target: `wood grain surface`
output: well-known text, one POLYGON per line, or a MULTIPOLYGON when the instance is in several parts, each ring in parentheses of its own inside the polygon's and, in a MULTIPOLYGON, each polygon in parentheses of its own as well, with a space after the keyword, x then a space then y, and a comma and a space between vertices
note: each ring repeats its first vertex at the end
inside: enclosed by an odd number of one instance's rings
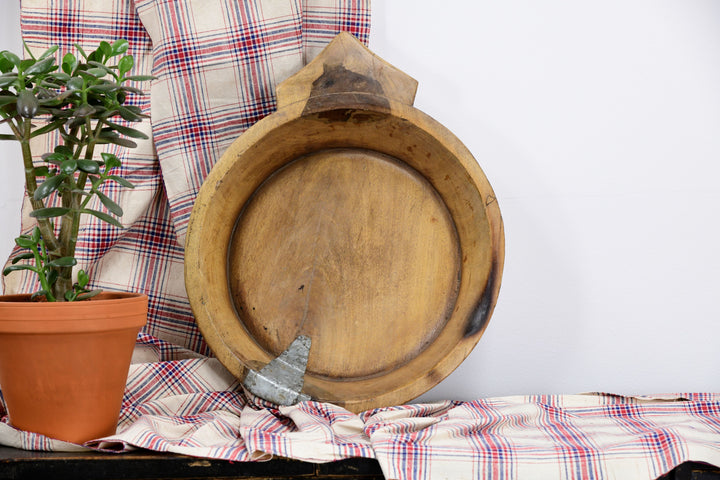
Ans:
POLYGON ((373 376, 398 367, 417 355, 434 340, 452 314, 459 286, 460 268, 460 249, 454 225, 443 202, 425 178, 392 158, 372 151, 339 149, 322 151, 299 158, 270 177, 256 193, 241 216, 231 243, 229 273, 234 302, 250 334, 266 351, 278 355, 299 333, 323 340, 312 346, 308 367, 314 374, 335 378, 353 378, 373 376))

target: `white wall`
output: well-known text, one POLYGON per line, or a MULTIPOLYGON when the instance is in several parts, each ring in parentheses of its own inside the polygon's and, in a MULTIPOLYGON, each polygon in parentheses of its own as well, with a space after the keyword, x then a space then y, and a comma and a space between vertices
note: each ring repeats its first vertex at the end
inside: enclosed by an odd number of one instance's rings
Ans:
MULTIPOLYGON (((486 332, 469 358, 447 379, 421 399, 459 398, 527 393, 571 393, 600 390, 621 393, 648 393, 686 391, 720 391, 720 294, 720 86, 720 3, 715 0, 607 0, 602 3, 572 0, 479 0, 455 3, 426 0, 374 0, 371 49, 421 82, 415 105, 449 127, 472 150, 496 191, 505 222, 507 255, 503 285, 496 311, 486 332)), ((20 176, 20 168, 0 176, 0 221, 17 222, 20 193, 10 175, 20 176)), ((14 15, 0 17, 0 48, 16 47, 14 15)), ((15 226, 1 231, 0 255, 5 256, 15 233, 15 226)), ((4 173, 13 159, 0 144, 4 173)))
MULTIPOLYGON (((0 266, 4 264, 9 255, 14 243, 13 239, 19 234, 20 226, 20 213, 23 191, 23 170, 19 144, 17 142, 1 141, 0 147, 0 266)), ((19 1, 4 1, 3 6, 3 11, 0 17, 0 50, 9 50, 16 53, 20 53, 22 47, 19 23, 19 1)), ((8 126, 4 125, 0 128, 0 133, 10 133, 8 126)), ((0 292, 3 288, 0 284, 0 292)))

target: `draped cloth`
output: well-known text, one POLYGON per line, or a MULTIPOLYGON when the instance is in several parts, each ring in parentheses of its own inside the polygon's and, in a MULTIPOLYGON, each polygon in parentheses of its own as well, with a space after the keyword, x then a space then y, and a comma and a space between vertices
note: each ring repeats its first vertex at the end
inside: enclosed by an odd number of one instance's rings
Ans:
MULTIPOLYGON (((449 401, 426 405, 403 405, 354 414, 332 404, 309 402, 282 408, 250 396, 211 354, 192 317, 183 282, 183 249, 189 216, 200 185, 225 148, 250 125, 275 110, 275 86, 307 63, 340 31, 349 31, 365 43, 369 36, 370 0, 22 0, 22 34, 29 47, 39 52, 56 43, 66 52, 76 43, 90 50, 102 40, 127 39, 135 59, 134 75, 155 74, 148 96, 132 96, 129 101, 151 115, 151 119, 135 125, 152 139, 138 142, 138 149, 106 148, 123 160, 121 174, 137 186, 132 191, 108 184, 105 193, 124 208, 123 230, 87 217, 81 228, 78 250, 79 267, 90 273, 94 289, 141 291, 150 297, 148 324, 138 336, 116 435, 78 446, 12 428, 0 400, 0 444, 35 450, 93 449, 119 451, 141 448, 238 461, 257 461, 279 456, 321 463, 352 457, 377 458, 387 479, 487 478, 585 479, 589 478, 652 479, 687 460, 720 464, 720 394, 687 394, 664 398, 644 398, 597 394, 506 397, 465 402, 449 401)), ((34 279, 18 271, 5 280, 6 293, 36 291, 34 279)), ((55 138, 39 138, 33 146, 37 156, 51 149, 55 138)), ((33 226, 25 204, 22 229, 26 232, 33 226)))

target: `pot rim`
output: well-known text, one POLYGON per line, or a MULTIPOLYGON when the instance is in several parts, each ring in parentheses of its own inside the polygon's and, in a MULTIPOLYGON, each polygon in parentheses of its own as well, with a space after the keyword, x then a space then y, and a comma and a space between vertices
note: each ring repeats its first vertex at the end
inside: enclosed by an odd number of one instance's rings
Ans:
POLYGON ((30 294, 0 295, 0 334, 79 334, 91 332, 110 331, 125 329, 140 329, 147 322, 148 296, 142 293, 118 292, 105 292, 93 299, 77 302, 29 302, 30 294))
POLYGON ((25 293, 0 295, 0 304, 9 303, 16 304, 20 303, 37 304, 53 304, 58 306, 67 305, 84 305, 90 303, 96 304, 99 302, 105 303, 112 302, 116 303, 125 302, 129 299, 138 298, 148 298, 146 294, 138 292, 122 292, 104 291, 96 296, 86 300, 71 302, 56 302, 30 301, 31 294, 25 293))

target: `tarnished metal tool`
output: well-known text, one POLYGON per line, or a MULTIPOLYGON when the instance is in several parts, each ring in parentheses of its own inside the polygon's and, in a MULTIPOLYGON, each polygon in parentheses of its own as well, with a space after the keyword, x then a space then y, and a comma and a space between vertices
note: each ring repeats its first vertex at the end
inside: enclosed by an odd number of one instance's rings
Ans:
POLYGON ((304 382, 303 378, 307 365, 311 343, 311 338, 303 334, 295 338, 288 348, 259 371, 250 370, 244 379, 244 386, 253 394, 265 400, 278 405, 293 405, 302 401, 311 400, 308 395, 301 393, 304 382))

